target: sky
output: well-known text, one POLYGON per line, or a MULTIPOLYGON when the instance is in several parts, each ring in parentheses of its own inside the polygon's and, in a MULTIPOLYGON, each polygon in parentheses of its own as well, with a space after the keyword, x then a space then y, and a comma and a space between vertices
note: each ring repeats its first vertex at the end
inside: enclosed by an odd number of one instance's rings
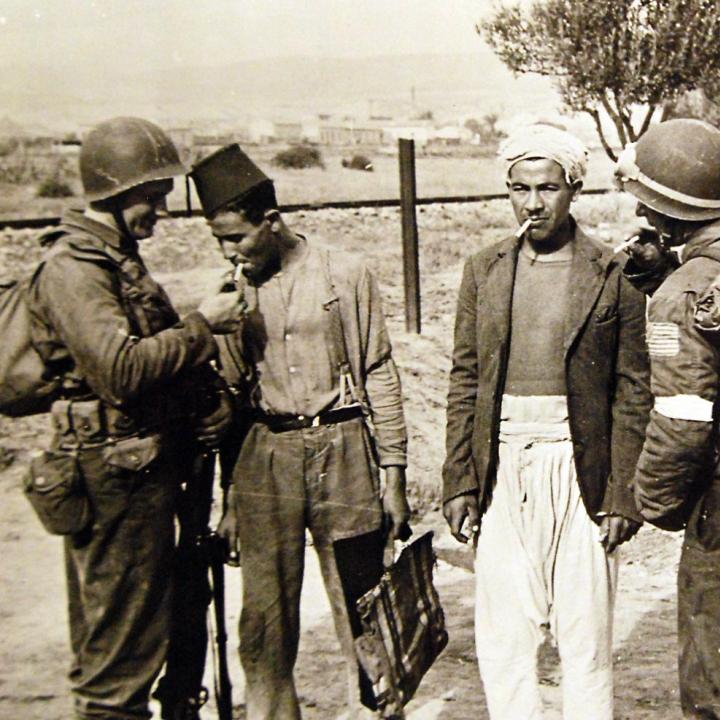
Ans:
POLYGON ((270 57, 303 56, 336 57, 423 53, 438 54, 476 52, 483 46, 473 26, 491 6, 491 0, 0 0, 0 67, 34 66, 93 67, 99 72, 112 65, 132 71, 189 66, 211 66, 270 57))

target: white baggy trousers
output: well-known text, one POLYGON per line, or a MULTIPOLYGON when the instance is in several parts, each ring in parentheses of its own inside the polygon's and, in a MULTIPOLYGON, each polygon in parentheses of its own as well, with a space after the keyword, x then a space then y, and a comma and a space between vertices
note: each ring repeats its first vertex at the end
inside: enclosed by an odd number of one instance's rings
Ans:
POLYGON ((565 396, 520 397, 504 395, 502 405, 497 480, 490 505, 483 518, 476 553, 476 644, 480 671, 492 720, 539 720, 543 715, 537 675, 537 651, 544 637, 543 626, 549 626, 556 640, 562 662, 563 720, 613 720, 612 653, 612 616, 617 573, 617 552, 607 555, 599 540, 599 531, 584 507, 576 477, 565 396))

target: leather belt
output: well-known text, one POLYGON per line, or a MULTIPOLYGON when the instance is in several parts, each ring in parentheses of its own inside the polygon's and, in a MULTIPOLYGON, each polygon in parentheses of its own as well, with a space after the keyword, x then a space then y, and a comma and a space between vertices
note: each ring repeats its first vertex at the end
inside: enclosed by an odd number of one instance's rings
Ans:
POLYGON ((265 424, 272 432, 276 433, 340 423, 360 417, 364 414, 360 405, 351 405, 323 412, 315 416, 294 415, 282 414, 275 415, 260 413, 255 417, 256 421, 265 424))

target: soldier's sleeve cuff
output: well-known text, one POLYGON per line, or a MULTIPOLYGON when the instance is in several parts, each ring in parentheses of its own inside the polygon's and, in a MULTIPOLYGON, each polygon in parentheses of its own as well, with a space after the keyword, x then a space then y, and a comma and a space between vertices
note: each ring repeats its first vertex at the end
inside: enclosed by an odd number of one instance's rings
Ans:
POLYGON ((182 324, 185 331, 185 335, 190 347, 190 351, 195 357, 196 364, 201 364, 215 358, 218 354, 218 347, 209 325, 204 316, 199 311, 193 311, 183 318, 182 324))
POLYGON ((394 466, 407 467, 407 456, 404 454, 383 453, 379 452, 379 465, 384 468, 390 466, 394 466))

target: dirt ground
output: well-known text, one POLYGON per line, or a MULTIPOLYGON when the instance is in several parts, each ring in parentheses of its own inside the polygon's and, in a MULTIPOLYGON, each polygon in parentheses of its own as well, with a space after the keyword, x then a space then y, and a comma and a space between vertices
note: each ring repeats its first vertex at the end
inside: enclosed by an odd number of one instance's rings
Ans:
MULTIPOLYGON (((408 711, 409 720, 487 718, 474 655, 473 622, 473 578, 469 553, 446 534, 438 509, 439 474, 444 452, 444 411, 455 299, 463 258, 481 244, 506 234, 512 222, 507 207, 464 206, 450 209, 440 206, 425 209, 419 218, 423 251, 421 263, 424 332, 420 336, 404 332, 398 234, 399 217, 395 211, 309 213, 291 218, 294 227, 323 242, 362 251, 381 282, 396 358, 401 371, 410 438, 410 478, 412 502, 423 519, 416 519, 416 529, 435 529, 438 557, 436 581, 448 622, 450 644, 426 677, 408 711)), ((46 442, 44 417, 10 421, 0 418, 0 653, 0 720, 68 720, 70 716, 65 677, 69 662, 61 540, 45 534, 19 490, 29 451, 46 442)), ((681 717, 677 697, 675 615, 675 577, 681 537, 646 528, 624 549, 616 611, 615 655, 616 719, 676 720, 681 717)), ((310 551, 303 601, 303 635, 296 675, 306 720, 333 720, 342 710, 344 689, 338 649, 318 572, 310 551)), ((209 236, 200 221, 169 221, 145 252, 179 307, 191 307, 221 273, 215 251, 204 248, 209 236)), ((602 238, 620 240, 630 216, 621 201, 604 198, 602 214, 590 200, 580 207, 580 213, 602 238), (608 218, 608 208, 620 218, 608 218)), ((228 573, 228 624, 231 629, 230 656, 238 718, 242 717, 242 677, 234 648, 241 572, 228 573)), ((558 720, 561 703, 560 675, 554 650, 546 646, 540 655, 540 670, 549 719, 558 720)), ((0 262, 15 273, 34 259, 29 232, 0 236, 0 262)), ((216 720, 212 699, 202 714, 205 720, 216 720)))
MULTIPOLYGON (((17 460, 0 474, 0 586, 2 590, 0 617, 3 641, 0 647, 0 719, 5 720, 66 720, 70 718, 65 679, 69 655, 66 625, 61 541, 44 533, 19 490, 25 450, 18 450, 17 460)), ((680 716, 675 667, 675 574, 680 545, 680 537, 646 528, 624 549, 617 602, 615 644, 616 720, 679 720, 680 716)), ((451 642, 423 681, 415 699, 408 705, 408 720, 484 720, 487 716, 474 653, 473 622, 474 587, 470 551, 457 545, 445 532, 439 512, 430 512, 415 530, 435 529, 437 554, 436 583, 445 612, 451 642)), ((296 674, 304 718, 308 720, 332 720, 342 713, 345 689, 340 655, 314 555, 310 548, 303 600, 303 634, 296 674)), ((234 648, 241 580, 239 571, 229 571, 227 592, 230 659, 237 719, 242 718, 242 675, 234 648)), ((539 667, 548 720, 559 720, 561 704, 560 673, 555 652, 548 646, 541 651, 539 667)), ((205 720, 216 720, 213 699, 202 713, 205 720)), ((14 436, 22 442, 23 432, 14 436)))

